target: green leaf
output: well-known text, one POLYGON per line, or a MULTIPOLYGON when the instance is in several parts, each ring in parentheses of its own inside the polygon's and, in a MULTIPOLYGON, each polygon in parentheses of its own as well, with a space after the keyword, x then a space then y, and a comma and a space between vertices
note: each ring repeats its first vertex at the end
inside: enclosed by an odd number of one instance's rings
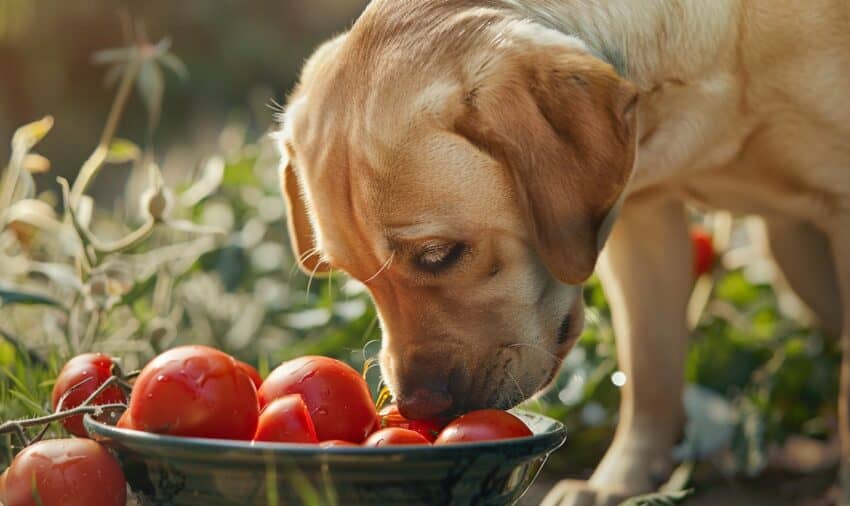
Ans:
POLYGON ((224 177, 225 161, 220 157, 216 156, 211 158, 205 163, 200 176, 192 185, 181 194, 180 198, 180 202, 183 207, 189 208, 193 207, 209 196, 216 192, 221 185, 224 177))
POLYGON ((18 399, 23 403, 35 413, 41 415, 47 413, 43 406, 40 405, 21 392, 13 389, 9 391, 10 394, 18 399))
POLYGON ((120 139, 114 139, 110 145, 108 151, 106 161, 110 163, 117 164, 125 163, 138 160, 141 156, 141 150, 136 144, 128 140, 118 138, 120 139))
POLYGON ((172 53, 165 52, 156 59, 160 64, 172 71, 182 82, 186 82, 189 77, 189 72, 182 60, 172 53))
POLYGON ((42 295, 32 293, 8 290, 0 289, 0 306, 11 304, 34 305, 45 305, 59 307, 63 307, 62 304, 55 300, 42 295))
POLYGON ((164 92, 164 78, 161 70, 156 63, 152 61, 143 63, 140 69, 137 80, 137 88, 148 113, 148 117, 151 129, 155 127, 159 120, 164 92))
POLYGON ((251 186, 260 184, 253 170, 256 160, 249 158, 245 158, 234 163, 228 164, 225 168, 222 180, 222 185, 226 187, 251 186))
POLYGON ((136 47, 123 47, 121 48, 114 48, 102 50, 93 53, 92 58, 93 63, 98 64, 105 64, 131 61, 135 55, 136 51, 136 47))
POLYGON ((127 69, 127 63, 118 63, 111 66, 107 71, 104 77, 104 82, 107 87, 114 85, 123 76, 127 69))
POLYGON ((170 37, 165 37, 155 44, 153 50, 153 54, 158 57, 168 52, 171 47, 172 42, 170 37))
POLYGON ((623 502, 618 506, 673 506, 681 503, 693 494, 694 490, 691 489, 674 492, 666 493, 655 493, 634 497, 623 502))
POLYGON ((13 150, 23 149, 24 151, 28 151, 47 135, 54 123, 53 116, 47 116, 37 121, 25 125, 17 129, 13 135, 12 144, 13 150))

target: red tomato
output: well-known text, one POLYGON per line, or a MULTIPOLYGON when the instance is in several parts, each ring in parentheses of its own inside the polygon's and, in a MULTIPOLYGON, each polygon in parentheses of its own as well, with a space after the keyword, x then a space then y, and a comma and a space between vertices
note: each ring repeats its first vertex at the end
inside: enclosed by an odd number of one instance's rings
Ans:
POLYGON ((366 447, 378 447, 394 445, 430 445, 430 441, 423 435, 415 431, 402 428, 392 427, 379 430, 373 433, 367 438, 363 444, 366 447))
POLYGON ((0 476, 0 504, 7 504, 6 495, 6 479, 8 472, 8 467, 0 476))
POLYGON ((319 356, 305 356, 283 363, 270 373, 259 390, 259 397, 261 406, 279 397, 296 393, 301 395, 308 409, 315 426, 319 441, 339 439, 356 443, 362 442, 373 428, 377 415, 367 384, 359 374, 349 366, 337 360, 319 356))
POLYGON ((343 447, 357 447, 358 445, 347 441, 339 440, 329 440, 320 443, 320 447, 324 448, 343 447))
POLYGON ((259 389, 263 381, 258 371, 254 367, 249 364, 242 361, 237 360, 236 362, 238 367, 240 367, 249 377, 252 381, 256 388, 259 389))
POLYGON ((490 409, 470 412, 457 418, 447 425, 434 442, 435 445, 495 440, 533 436, 531 430, 519 419, 510 413, 499 410, 490 409))
POLYGON ((433 442, 442 429, 446 426, 448 420, 439 419, 411 420, 404 418, 400 413, 397 406, 393 404, 385 407, 381 410, 379 427, 384 428, 397 427, 412 430, 424 436, 429 442, 433 442))
POLYGON ((13 506, 126 506, 126 482, 120 466, 104 447, 89 439, 58 439, 38 442, 22 450, 14 459, 7 473, 5 504, 13 506))
POLYGON ((135 428, 129 415, 130 412, 129 409, 123 413, 117 422, 116 425, 117 428, 128 429, 133 429, 135 428))
POLYGON ((156 357, 144 367, 135 382, 127 415, 134 429, 157 433, 182 436, 250 440, 256 431, 259 414, 259 409, 256 390, 250 378, 237 364, 236 360, 223 352, 204 346, 184 346, 169 350, 156 357))
POLYGON ((694 263, 693 267, 695 276, 698 277, 710 272, 715 260, 715 255, 712 237, 706 232, 699 228, 695 228, 691 231, 691 235, 694 263))
MULTIPOLYGON (((100 353, 88 353, 74 357, 66 363, 58 376, 52 392, 52 404, 54 411, 61 397, 73 387, 82 381, 87 380, 68 394, 63 403, 62 409, 65 410, 79 406, 101 385, 112 375, 111 370, 113 363, 112 358, 100 353)), ((94 400, 93 404, 125 403, 127 398, 124 393, 118 386, 110 386, 94 400)), ((63 419, 62 423, 67 430, 76 436, 89 437, 83 426, 81 414, 63 419)))
POLYGON ((318 443, 315 427, 305 404, 300 395, 292 394, 274 400, 265 407, 260 414, 257 430, 253 439, 259 441, 301 443, 318 443))

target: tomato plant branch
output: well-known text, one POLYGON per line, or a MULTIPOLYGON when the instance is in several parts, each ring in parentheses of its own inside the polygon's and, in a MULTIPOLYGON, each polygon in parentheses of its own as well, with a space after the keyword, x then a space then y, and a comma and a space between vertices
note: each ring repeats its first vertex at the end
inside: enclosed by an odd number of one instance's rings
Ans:
POLYGON ((113 404, 93 405, 82 405, 66 410, 39 417, 29 419, 10 421, 0 424, 0 434, 12 432, 17 432, 18 428, 23 428, 42 425, 61 420, 65 418, 78 415, 91 414, 98 416, 107 411, 122 411, 126 409, 128 405, 121 403, 111 403, 113 404))
POLYGON ((82 166, 71 191, 71 199, 70 203, 71 209, 75 209, 81 197, 106 160, 109 151, 109 147, 127 103, 131 91, 141 65, 141 58, 137 49, 136 54, 129 63, 123 77, 109 114, 98 145, 82 166))
POLYGON ((127 395, 131 392, 132 388, 128 381, 138 376, 141 371, 135 370, 125 374, 117 364, 113 363, 111 376, 88 396, 79 406, 68 410, 63 409, 65 402, 70 394, 93 379, 93 377, 88 377, 71 386, 68 390, 64 392, 57 402, 54 413, 45 416, 22 420, 13 420, 0 424, 0 434, 9 433, 15 434, 24 446, 37 442, 43 438, 52 422, 62 420, 66 418, 83 414, 92 414, 99 417, 104 411, 118 411, 126 409, 127 405, 122 403, 95 405, 91 404, 107 389, 114 386, 120 387, 127 395), (38 434, 32 439, 28 438, 25 428, 39 425, 44 425, 38 434))
POLYGON ((145 240, 153 231, 157 221, 149 216, 142 225, 122 238, 112 242, 104 243, 91 233, 79 220, 72 202, 73 196, 69 194, 68 182, 63 178, 57 179, 62 189, 67 209, 71 217, 71 221, 83 244, 84 250, 87 254, 86 258, 91 265, 97 265, 99 256, 117 252, 133 247, 145 240), (90 244, 94 249, 94 255, 87 248, 90 244))

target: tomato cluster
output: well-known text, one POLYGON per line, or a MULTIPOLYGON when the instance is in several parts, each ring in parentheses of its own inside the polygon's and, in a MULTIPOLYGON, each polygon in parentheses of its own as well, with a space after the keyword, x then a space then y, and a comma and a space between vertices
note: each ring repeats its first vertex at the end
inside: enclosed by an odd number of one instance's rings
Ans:
POLYGON ((80 438, 43 441, 28 446, 17 455, 8 469, 0 475, 0 504, 19 506, 124 506, 126 499, 126 483, 120 465, 104 447, 88 438, 79 411, 93 405, 108 405, 97 409, 123 409, 130 388, 129 403, 117 423, 119 428, 176 436, 318 445, 322 448, 347 447, 379 447, 393 445, 440 445, 532 436, 531 432, 521 420, 502 410, 479 410, 451 419, 408 420, 392 404, 378 412, 364 378, 348 365, 329 357, 305 356, 282 363, 263 380, 255 368, 219 350, 204 346, 183 346, 163 352, 146 365, 130 387, 119 374, 111 358, 101 354, 85 354, 72 358, 59 373, 52 395, 54 411, 77 409, 61 420, 68 431, 80 438), (90 487, 87 477, 97 476, 98 487, 90 487))
POLYGON ((365 380, 353 369, 341 361, 321 356, 305 356, 282 363, 263 380, 251 366, 240 362, 220 351, 203 346, 184 346, 167 351, 152 360, 136 379, 128 409, 118 423, 119 427, 171 435, 304 444, 321 444, 323 448, 360 445, 369 447, 409 444, 444 444, 529 436, 531 432, 524 423, 509 413, 493 410, 473 412, 456 419, 407 420, 393 404, 378 413, 365 380))

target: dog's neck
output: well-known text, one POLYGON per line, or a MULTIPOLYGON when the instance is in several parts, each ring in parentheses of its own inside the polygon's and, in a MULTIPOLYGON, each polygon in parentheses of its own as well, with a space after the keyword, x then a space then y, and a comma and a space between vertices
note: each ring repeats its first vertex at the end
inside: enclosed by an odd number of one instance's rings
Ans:
POLYGON ((599 57, 612 65, 623 76, 646 90, 668 81, 689 81, 710 69, 724 53, 732 49, 737 38, 735 19, 739 14, 740 0, 613 0, 604 2, 583 0, 501 0, 521 14, 541 24, 579 38, 599 57))

